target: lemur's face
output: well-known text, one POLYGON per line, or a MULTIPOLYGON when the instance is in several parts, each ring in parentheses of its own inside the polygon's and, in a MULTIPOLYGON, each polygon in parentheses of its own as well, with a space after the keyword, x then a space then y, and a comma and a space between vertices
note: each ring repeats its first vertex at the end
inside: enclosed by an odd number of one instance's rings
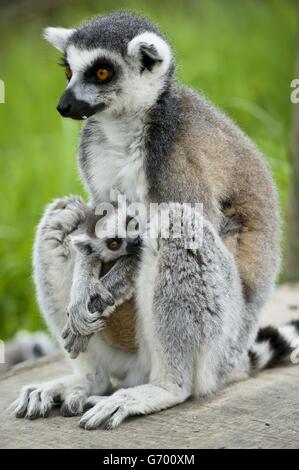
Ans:
POLYGON ((117 259, 122 256, 133 254, 138 254, 141 247, 141 239, 139 236, 133 237, 128 236, 125 238, 105 238, 101 240, 93 240, 93 249, 99 252, 102 260, 105 262, 111 261, 117 259))
POLYGON ((48 27, 45 31, 45 38, 63 53, 62 63, 68 83, 66 89, 59 102, 57 108, 62 116, 77 119, 84 119, 101 112, 121 113, 127 110, 136 111, 150 108, 154 104, 171 77, 174 69, 171 49, 156 27, 150 24, 146 19, 130 13, 116 13, 108 16, 99 16, 77 29, 69 29, 48 27))
POLYGON ((137 254, 140 250, 142 245, 142 240, 138 230, 139 226, 138 221, 132 217, 127 217, 125 221, 122 217, 119 220, 117 211, 106 218, 98 218, 98 222, 94 223, 96 219, 93 218, 92 229, 93 230, 87 229, 86 233, 75 235, 71 238, 73 247, 85 255, 95 254, 104 262, 114 261, 122 256, 137 254), (117 229, 119 223, 122 225, 122 229, 118 234, 117 229))

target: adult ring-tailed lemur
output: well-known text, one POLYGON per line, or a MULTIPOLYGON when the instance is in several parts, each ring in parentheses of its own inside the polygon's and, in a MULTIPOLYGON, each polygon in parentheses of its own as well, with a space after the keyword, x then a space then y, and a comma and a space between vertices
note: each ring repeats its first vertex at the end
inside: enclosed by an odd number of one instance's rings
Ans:
MULTIPOLYGON (((52 407, 59 401, 63 415, 80 414, 86 405, 91 407, 82 417, 80 423, 86 429, 116 427, 128 416, 155 412, 185 401, 190 396, 208 395, 227 383, 247 376, 254 370, 273 365, 289 355, 293 339, 298 338, 299 322, 276 329, 270 328, 257 331, 258 314, 272 289, 279 266, 279 239, 280 225, 276 191, 266 164, 254 145, 231 121, 199 94, 176 83, 174 58, 169 44, 158 28, 144 18, 134 14, 121 12, 97 17, 75 29, 50 27, 45 30, 45 38, 62 52, 68 85, 57 107, 62 116, 86 120, 82 131, 79 158, 80 171, 94 206, 109 199, 112 188, 127 196, 130 202, 154 203, 202 203, 204 208, 203 243, 199 249, 185 249, 181 239, 157 240, 153 246, 144 249, 138 269, 134 256, 121 257, 99 284, 98 294, 108 293, 116 303, 126 296, 134 294, 137 304, 136 340, 139 346, 138 352, 125 352, 108 344, 99 333, 93 334, 85 351, 72 361, 74 373, 61 379, 24 387, 16 403, 16 416, 32 418, 47 416, 52 407), (230 210, 240 223, 236 253, 232 255, 219 234, 224 212, 230 210), (117 377, 121 387, 110 396, 106 396, 111 384, 110 377, 117 377)), ((34 254, 34 272, 39 303, 47 323, 59 339, 65 326, 74 266, 74 257, 69 242, 69 235, 85 220, 87 207, 79 197, 68 197, 53 203, 47 208, 37 231, 34 254)))

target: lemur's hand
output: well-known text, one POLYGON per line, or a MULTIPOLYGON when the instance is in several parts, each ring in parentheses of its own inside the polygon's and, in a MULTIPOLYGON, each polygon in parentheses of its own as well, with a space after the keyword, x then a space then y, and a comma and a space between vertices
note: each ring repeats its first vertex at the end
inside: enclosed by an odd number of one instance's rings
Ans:
POLYGON ((69 353, 69 356, 73 359, 75 359, 81 352, 85 352, 87 349, 88 344, 90 339, 92 335, 85 336, 81 335, 74 334, 71 330, 69 324, 70 323, 67 323, 63 330, 62 335, 63 340, 64 338, 64 346, 65 350, 69 353))
POLYGON ((102 284, 100 280, 90 282, 86 293, 86 291, 82 293, 78 292, 75 299, 74 298, 68 308, 68 321, 70 329, 74 334, 79 335, 87 336, 103 328, 105 321, 108 317, 115 309, 115 302, 113 297, 107 289, 102 284))
POLYGON ((91 283, 87 292, 81 299, 70 304, 68 308, 68 321, 62 332, 62 337, 64 341, 64 347, 69 354, 71 358, 76 358, 80 352, 86 351, 89 340, 93 333, 100 330, 105 327, 106 320, 115 309, 115 305, 114 300, 110 293, 102 286, 100 280, 95 283, 91 283))
POLYGON ((113 297, 109 291, 102 285, 100 280, 96 289, 91 293, 89 301, 87 307, 90 314, 95 315, 104 320, 108 318, 115 309, 115 302, 113 297))

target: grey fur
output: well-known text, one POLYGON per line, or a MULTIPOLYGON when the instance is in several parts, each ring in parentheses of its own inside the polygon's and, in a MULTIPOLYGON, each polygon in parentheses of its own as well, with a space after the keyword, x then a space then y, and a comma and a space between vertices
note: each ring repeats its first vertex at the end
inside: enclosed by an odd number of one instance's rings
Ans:
MULTIPOLYGON (((158 256, 158 269, 153 302, 153 319, 157 327, 157 333, 169 367, 169 372, 175 383, 191 392, 192 386, 194 353, 207 355, 207 361, 212 361, 209 380, 213 380, 215 390, 224 383, 228 382, 232 373, 239 362, 243 351, 247 349, 251 339, 252 328, 244 328, 244 323, 248 313, 246 306, 242 298, 242 288, 233 258, 227 250, 220 238, 208 222, 204 220, 202 245, 197 249, 185 249, 182 240, 161 240, 158 256), (171 275, 176 271, 176 276, 171 275)), ((201 383, 202 390, 201 394, 205 394, 204 385, 201 383)), ((255 319, 251 317, 251 324, 255 319)))
POLYGON ((126 55, 127 45, 137 35, 147 31, 151 31, 162 36, 160 31, 144 17, 123 11, 114 13, 106 16, 97 16, 77 28, 69 39, 69 44, 73 44, 82 49, 93 49, 99 47, 106 48, 117 52, 124 56, 126 55))

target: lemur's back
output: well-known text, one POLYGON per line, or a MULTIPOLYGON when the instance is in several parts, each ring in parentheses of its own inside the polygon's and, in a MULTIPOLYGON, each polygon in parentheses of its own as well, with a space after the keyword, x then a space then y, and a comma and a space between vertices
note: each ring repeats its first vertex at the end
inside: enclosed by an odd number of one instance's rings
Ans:
POLYGON ((198 191, 201 195, 205 214, 213 223, 218 225, 223 213, 234 217, 241 226, 236 258, 243 283, 244 292, 248 300, 256 300, 258 304, 264 301, 279 269, 279 260, 280 217, 276 190, 269 170, 263 157, 244 133, 235 126, 233 122, 202 97, 187 88, 180 87, 179 91, 184 121, 174 147, 173 158, 174 165, 180 166, 181 171, 186 173, 186 194, 191 178, 193 186, 198 185, 198 191))

